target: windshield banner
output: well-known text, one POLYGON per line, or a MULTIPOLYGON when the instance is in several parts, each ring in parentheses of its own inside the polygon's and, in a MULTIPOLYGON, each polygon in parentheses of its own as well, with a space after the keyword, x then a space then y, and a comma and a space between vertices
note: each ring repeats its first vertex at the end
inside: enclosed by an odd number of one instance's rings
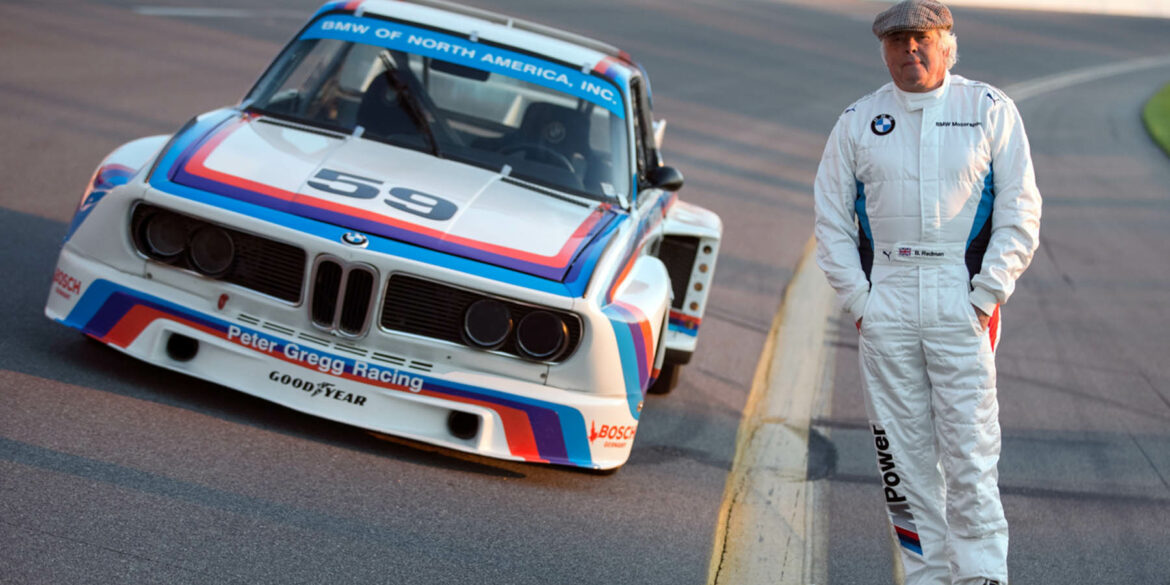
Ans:
POLYGON ((569 94, 601 106, 620 118, 625 118, 620 94, 616 87, 603 79, 531 56, 500 48, 472 42, 466 39, 398 23, 343 15, 329 15, 318 20, 302 35, 301 39, 335 39, 372 45, 438 59, 526 81, 569 94))

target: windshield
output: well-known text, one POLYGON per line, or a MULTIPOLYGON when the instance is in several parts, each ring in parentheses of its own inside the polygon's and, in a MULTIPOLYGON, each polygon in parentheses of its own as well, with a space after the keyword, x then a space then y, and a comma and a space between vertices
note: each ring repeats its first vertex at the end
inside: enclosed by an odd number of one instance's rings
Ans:
POLYGON ((501 172, 517 179, 606 201, 628 195, 631 181, 624 111, 617 88, 604 79, 536 58, 396 23, 334 15, 318 20, 278 58, 244 103, 253 111, 352 134, 501 172))

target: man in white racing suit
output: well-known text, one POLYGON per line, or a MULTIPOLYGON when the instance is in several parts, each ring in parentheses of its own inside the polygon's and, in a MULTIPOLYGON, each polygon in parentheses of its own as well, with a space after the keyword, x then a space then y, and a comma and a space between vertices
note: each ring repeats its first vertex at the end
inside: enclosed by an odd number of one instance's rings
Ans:
POLYGON ((839 118, 826 145, 815 183, 817 261, 860 330, 860 366, 885 500, 902 559, 907 584, 1007 584, 1008 531, 996 483, 1000 441, 994 353, 999 334, 999 306, 1008 299, 1037 247, 1041 203, 1024 128, 1013 102, 994 87, 949 74, 957 55, 950 10, 934 0, 907 0, 880 14, 873 22, 892 81, 849 107, 839 118))

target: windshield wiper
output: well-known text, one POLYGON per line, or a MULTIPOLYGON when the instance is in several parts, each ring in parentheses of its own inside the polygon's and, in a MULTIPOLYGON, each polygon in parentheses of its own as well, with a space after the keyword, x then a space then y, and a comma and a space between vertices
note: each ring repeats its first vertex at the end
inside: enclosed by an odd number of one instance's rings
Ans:
POLYGON ((290 113, 271 110, 264 107, 258 106, 250 102, 246 102, 242 104, 241 111, 258 114, 265 117, 301 125, 344 136, 348 133, 345 128, 337 125, 301 117, 290 113))
POLYGON ((418 98, 412 94, 406 82, 401 79, 399 72, 386 51, 384 51, 378 55, 385 68, 383 73, 388 83, 395 90, 399 104, 414 120, 430 147, 431 153, 436 156, 440 156, 437 139, 428 121, 422 105, 418 98))

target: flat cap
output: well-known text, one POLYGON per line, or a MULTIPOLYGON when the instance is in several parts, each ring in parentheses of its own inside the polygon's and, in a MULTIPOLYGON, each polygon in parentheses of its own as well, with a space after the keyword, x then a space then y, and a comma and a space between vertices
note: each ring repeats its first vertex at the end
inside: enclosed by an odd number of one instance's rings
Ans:
POLYGON ((953 21, 950 10, 940 2, 933 0, 906 0, 896 4, 878 15, 874 21, 872 31, 879 39, 891 33, 902 31, 924 31, 934 29, 952 29, 953 21))

